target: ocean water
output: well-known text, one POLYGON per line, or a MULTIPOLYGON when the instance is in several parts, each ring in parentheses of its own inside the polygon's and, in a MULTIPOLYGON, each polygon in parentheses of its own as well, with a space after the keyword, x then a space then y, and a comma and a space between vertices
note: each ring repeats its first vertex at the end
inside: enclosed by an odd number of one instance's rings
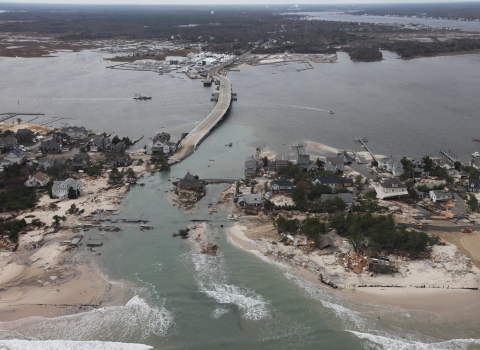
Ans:
MULTIPOLYGON (((478 63, 478 56, 447 57, 427 60, 401 61, 389 54, 384 62, 368 64, 351 63, 342 53, 338 64, 316 65, 314 70, 298 72, 299 65, 276 67, 246 67, 230 75, 239 98, 226 121, 207 138, 196 153, 167 172, 143 178, 144 186, 135 188, 125 197, 119 218, 141 218, 148 220, 153 230, 142 232, 137 225, 124 224, 121 234, 109 234, 109 241, 97 250, 101 255, 95 257, 109 280, 127 283, 131 297, 124 306, 112 306, 85 313, 49 319, 34 317, 0 324, 0 349, 110 348, 210 349, 480 349, 479 321, 448 322, 448 315, 403 310, 354 302, 324 288, 313 284, 283 268, 265 261, 262 256, 242 250, 226 238, 226 228, 232 224, 223 210, 209 214, 208 203, 216 204, 216 200, 227 185, 209 186, 195 213, 187 215, 169 203, 166 191, 174 180, 182 177, 189 171, 202 177, 243 177, 243 158, 254 153, 256 147, 266 144, 278 152, 291 152, 291 143, 312 140, 335 146, 354 147, 353 137, 369 136, 373 148, 381 152, 416 154, 421 147, 445 146, 447 137, 453 147, 470 151, 471 141, 458 135, 457 123, 476 120, 476 73, 461 76, 478 63), (216 258, 197 254, 190 242, 171 235, 189 224, 192 219, 208 219, 217 233, 220 250, 216 258), (449 102, 456 102, 456 120, 451 120, 451 112, 442 111, 449 102), (335 110, 334 116, 321 110, 335 110)), ((197 81, 184 81, 150 73, 106 70, 97 53, 84 52, 82 62, 77 62, 77 54, 66 53, 57 58, 33 60, 1 59, 0 65, 11 72, 1 79, 5 89, 0 89, 0 99, 8 109, 17 107, 11 102, 22 90, 22 101, 32 110, 43 108, 51 115, 59 116, 55 106, 66 113, 66 106, 59 96, 64 92, 65 84, 79 88, 80 97, 69 115, 76 115, 78 125, 99 124, 131 136, 163 130, 181 130, 193 127, 201 117, 196 113, 209 105, 210 90, 197 81), (67 79, 71 70, 82 71, 75 84, 59 80, 57 88, 50 86, 51 92, 40 99, 41 92, 31 88, 23 75, 16 83, 15 77, 25 65, 38 87, 45 80, 53 83, 51 62, 55 62, 59 75, 67 79), (141 86, 152 86, 153 102, 164 97, 165 111, 159 105, 140 105, 129 97, 131 90, 138 91, 141 86), (78 112, 75 107, 94 105, 88 114, 78 112), (99 88, 105 80, 112 81, 109 90, 99 88), (99 101, 93 96, 97 93, 112 96, 99 101), (114 103, 109 99, 122 94, 127 97, 114 103), (178 118, 170 117, 166 111, 173 109, 178 118)), ((98 236, 96 230, 89 230, 86 239, 98 236)))

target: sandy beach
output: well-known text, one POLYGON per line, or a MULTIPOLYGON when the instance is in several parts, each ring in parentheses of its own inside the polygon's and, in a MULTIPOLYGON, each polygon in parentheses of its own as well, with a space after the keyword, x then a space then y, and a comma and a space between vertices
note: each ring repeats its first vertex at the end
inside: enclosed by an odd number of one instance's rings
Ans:
MULTIPOLYGON (((253 223, 242 221, 230 228, 227 235, 233 243, 246 250, 259 252, 273 263, 279 264, 290 271, 299 274, 309 281, 319 284, 323 287, 333 289, 320 282, 319 277, 320 272, 326 278, 338 285, 338 293, 345 297, 364 302, 415 310, 429 311, 438 313, 454 311, 471 308, 480 309, 480 295, 478 290, 454 289, 465 287, 479 287, 479 269, 471 263, 470 259, 458 251, 455 245, 448 243, 444 246, 435 246, 432 253, 432 259, 413 261, 397 259, 398 273, 393 274, 371 276, 368 271, 357 274, 339 264, 335 255, 331 253, 323 254, 320 250, 307 254, 298 248, 277 243, 279 238, 271 222, 257 220, 253 223), (385 287, 358 287, 361 285, 377 285, 385 287), (395 285, 399 287, 386 287, 395 285)), ((341 239, 336 239, 342 251, 346 251, 349 244, 341 239)))
MULTIPOLYGON (((81 180, 84 185, 84 194, 76 199, 52 199, 46 194, 42 195, 35 208, 22 212, 17 218, 26 220, 27 224, 37 218, 46 226, 34 228, 25 234, 20 235, 18 251, 14 252, 6 251, 0 252, 0 307, 1 321, 10 321, 31 316, 53 317, 85 311, 102 306, 122 304, 124 300, 124 291, 106 280, 94 259, 96 254, 95 249, 84 251, 62 243, 74 238, 88 235, 83 228, 92 225, 94 211, 104 217, 109 217, 120 208, 121 200, 131 187, 126 184, 112 187, 108 182, 108 174, 92 177, 84 176, 81 180), (51 226, 54 215, 65 216, 66 220, 60 222, 61 226, 57 231, 51 226), (83 213, 69 214, 68 211, 73 204, 83 213)), ((134 170, 140 177, 145 171, 144 166, 135 166, 134 170)), ((104 234, 95 236, 101 241, 107 239, 104 234)), ((85 238, 79 245, 87 244, 85 238)))

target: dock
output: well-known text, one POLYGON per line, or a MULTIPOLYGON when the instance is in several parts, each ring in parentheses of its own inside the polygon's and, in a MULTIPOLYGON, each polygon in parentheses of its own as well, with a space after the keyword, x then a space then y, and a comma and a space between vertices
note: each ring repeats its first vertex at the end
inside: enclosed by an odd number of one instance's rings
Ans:
POLYGON ((457 160, 452 157, 452 156, 445 152, 446 151, 441 150, 440 153, 448 159, 454 163, 457 161, 457 160))
MULTIPOLYGON (((18 116, 42 116, 46 114, 42 113, 33 113, 15 112, 8 112, 6 113, 0 113, 0 122, 2 122, 15 117, 18 116)), ((36 119, 35 117, 34 119, 36 119)))
POLYGON ((358 138, 354 140, 360 142, 363 146, 369 153, 374 161, 378 163, 378 159, 377 158, 371 151, 366 144, 366 138, 358 138))

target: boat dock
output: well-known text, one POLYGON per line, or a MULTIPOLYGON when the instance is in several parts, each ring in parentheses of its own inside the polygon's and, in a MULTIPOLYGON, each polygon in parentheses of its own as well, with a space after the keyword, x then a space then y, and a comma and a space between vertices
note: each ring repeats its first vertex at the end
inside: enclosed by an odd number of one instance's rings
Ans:
POLYGON ((450 155, 446 152, 442 150, 441 149, 440 153, 454 163, 457 161, 457 160, 450 155))
POLYGON ((360 142, 363 146, 369 153, 374 161, 378 163, 378 159, 377 158, 371 151, 366 144, 367 140, 368 142, 367 138, 358 138, 354 140, 360 142))
MULTIPOLYGON (((14 112, 8 112, 6 113, 0 113, 0 122, 2 122, 15 117, 18 116, 42 116, 46 114, 42 113, 32 113, 14 112)), ((36 119, 35 117, 34 119, 36 119)))

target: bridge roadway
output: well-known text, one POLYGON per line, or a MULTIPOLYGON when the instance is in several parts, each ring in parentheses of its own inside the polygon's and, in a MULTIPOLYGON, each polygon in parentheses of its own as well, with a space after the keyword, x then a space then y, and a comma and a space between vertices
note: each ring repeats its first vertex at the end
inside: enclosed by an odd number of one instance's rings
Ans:
POLYGON ((226 77, 218 74, 214 74, 214 77, 220 81, 219 94, 218 101, 215 107, 209 115, 186 136, 179 145, 175 154, 170 159, 170 163, 177 163, 184 159, 193 153, 197 147, 224 116, 227 112, 231 105, 232 93, 231 81, 226 77))

